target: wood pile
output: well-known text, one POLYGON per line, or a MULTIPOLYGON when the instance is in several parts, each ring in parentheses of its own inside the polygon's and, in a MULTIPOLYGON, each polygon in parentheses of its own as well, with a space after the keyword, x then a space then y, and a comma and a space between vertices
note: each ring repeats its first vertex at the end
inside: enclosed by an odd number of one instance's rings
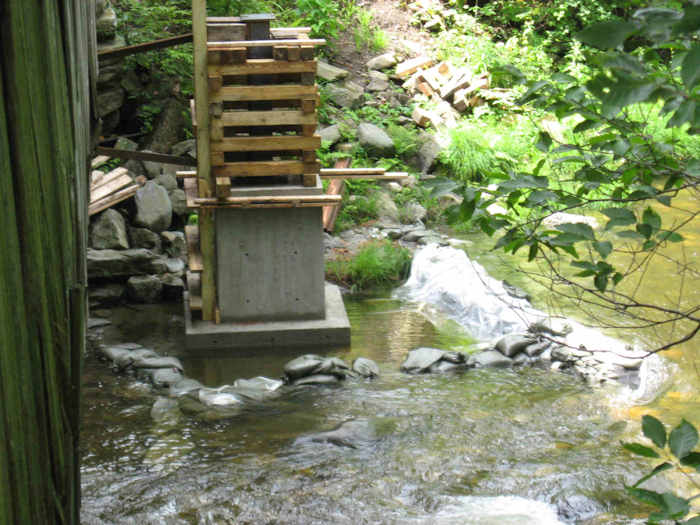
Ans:
POLYGON ((477 116, 485 111, 487 105, 501 105, 512 106, 514 97, 512 90, 491 87, 489 73, 476 75, 466 67, 456 67, 445 61, 436 64, 434 60, 426 56, 422 56, 397 64, 395 77, 403 81, 403 89, 416 96, 415 102, 420 103, 426 98, 436 106, 435 110, 426 109, 417 104, 412 116, 417 125, 424 127, 445 125, 449 127, 455 126, 458 115, 473 111, 477 116))
POLYGON ((106 173, 99 171, 93 171, 91 176, 90 193, 90 202, 87 213, 91 216, 131 197, 135 194, 139 187, 143 185, 146 181, 145 177, 138 177, 135 181, 126 168, 120 167, 106 173))

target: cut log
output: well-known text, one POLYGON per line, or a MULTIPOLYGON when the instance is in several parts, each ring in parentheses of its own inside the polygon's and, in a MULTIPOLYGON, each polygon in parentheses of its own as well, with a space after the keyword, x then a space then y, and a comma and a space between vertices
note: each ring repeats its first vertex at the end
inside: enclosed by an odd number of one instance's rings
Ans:
POLYGON ((410 75, 418 70, 418 69, 430 67, 434 62, 430 57, 425 56, 421 56, 416 58, 405 61, 396 66, 396 75, 400 78, 404 78, 410 75))
POLYGON ((442 123, 442 119, 438 115, 433 112, 425 110, 417 106, 412 113, 412 117, 418 126, 423 127, 427 127, 432 124, 436 128, 442 123))

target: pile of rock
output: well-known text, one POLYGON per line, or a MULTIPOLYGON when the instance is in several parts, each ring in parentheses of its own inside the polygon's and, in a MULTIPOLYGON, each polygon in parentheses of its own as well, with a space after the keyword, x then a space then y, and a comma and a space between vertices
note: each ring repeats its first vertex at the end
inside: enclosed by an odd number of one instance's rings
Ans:
POLYGON ((362 378, 371 379, 379 376, 379 368, 372 360, 357 357, 351 368, 340 358, 327 358, 310 354, 304 355, 290 361, 284 367, 284 381, 260 376, 250 379, 238 379, 231 385, 225 385, 215 388, 208 388, 197 381, 186 377, 180 360, 174 357, 161 356, 154 351, 135 343, 126 343, 112 346, 97 345, 98 358, 110 363, 114 373, 128 374, 150 383, 159 396, 152 409, 152 416, 157 420, 170 419, 181 411, 192 413, 206 413, 226 416, 235 415, 249 403, 268 401, 279 397, 295 387, 336 384, 348 378, 362 378))
MULTIPOLYGON (((184 286, 183 280, 187 250, 185 236, 182 230, 187 219, 186 197, 173 173, 174 167, 159 164, 130 161, 132 167, 138 163, 149 179, 136 192, 134 198, 94 215, 91 220, 87 258, 90 284, 90 300, 93 305, 116 303, 124 299, 145 303, 180 299, 184 286)), ((128 171, 133 178, 137 179, 135 173, 128 171)))

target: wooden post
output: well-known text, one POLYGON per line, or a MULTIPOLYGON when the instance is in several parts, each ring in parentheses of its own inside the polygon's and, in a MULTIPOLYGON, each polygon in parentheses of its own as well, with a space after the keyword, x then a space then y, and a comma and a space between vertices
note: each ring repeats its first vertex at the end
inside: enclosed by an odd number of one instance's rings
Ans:
MULTIPOLYGON (((213 177, 211 167, 210 138, 209 91, 206 10, 206 0, 192 0, 194 65, 195 106, 197 118, 196 138, 197 144, 197 168, 199 197, 212 197, 216 189, 216 183, 213 177)), ((203 265, 201 282, 202 304, 202 318, 206 321, 215 321, 216 303, 216 284, 215 227, 214 211, 201 209, 199 213, 200 243, 203 265)))
POLYGON ((91 135, 90 86, 89 26, 94 27, 94 11, 82 0, 47 0, 42 3, 5 0, 0 9, 0 194, 4 214, 0 237, 0 375, 0 523, 78 524, 80 498, 79 447, 81 363, 85 348, 86 314, 86 251, 90 139, 91 135))

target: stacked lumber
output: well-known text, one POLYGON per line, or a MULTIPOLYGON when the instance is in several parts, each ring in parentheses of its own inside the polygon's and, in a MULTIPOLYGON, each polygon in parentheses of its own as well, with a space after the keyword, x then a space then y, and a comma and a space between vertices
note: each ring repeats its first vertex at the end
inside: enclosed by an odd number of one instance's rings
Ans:
POLYGON ((133 196, 141 185, 145 182, 144 178, 133 180, 127 169, 120 167, 106 173, 99 171, 94 171, 91 176, 90 193, 90 202, 87 213, 91 216, 108 208, 133 196))
POLYGON ((430 57, 422 56, 398 64, 396 68, 396 77, 403 81, 403 88, 417 97, 415 102, 420 102, 426 98, 437 105, 437 110, 429 110, 417 105, 411 118, 421 127, 437 127, 442 124, 448 124, 456 122, 451 113, 456 112, 462 114, 472 110, 478 115, 478 108, 486 104, 505 105, 512 105, 514 96, 509 89, 491 88, 489 73, 476 75, 466 67, 456 67, 445 61, 436 64, 430 57))
MULTIPOLYGON (((269 40, 245 40, 245 24, 227 23, 225 19, 209 19, 208 32, 207 70, 208 74, 211 158, 212 173, 216 180, 216 196, 223 201, 229 196, 232 177, 276 177, 275 183, 280 184, 280 177, 284 177, 283 182, 315 187, 320 166, 315 155, 322 142, 316 132, 319 95, 315 82, 317 66, 315 58, 315 46, 322 45, 325 41, 308 39, 308 28, 283 28, 272 31, 269 40), (271 47, 273 58, 249 58, 249 48, 271 47)), ((197 124, 193 107, 193 124, 197 124)))

